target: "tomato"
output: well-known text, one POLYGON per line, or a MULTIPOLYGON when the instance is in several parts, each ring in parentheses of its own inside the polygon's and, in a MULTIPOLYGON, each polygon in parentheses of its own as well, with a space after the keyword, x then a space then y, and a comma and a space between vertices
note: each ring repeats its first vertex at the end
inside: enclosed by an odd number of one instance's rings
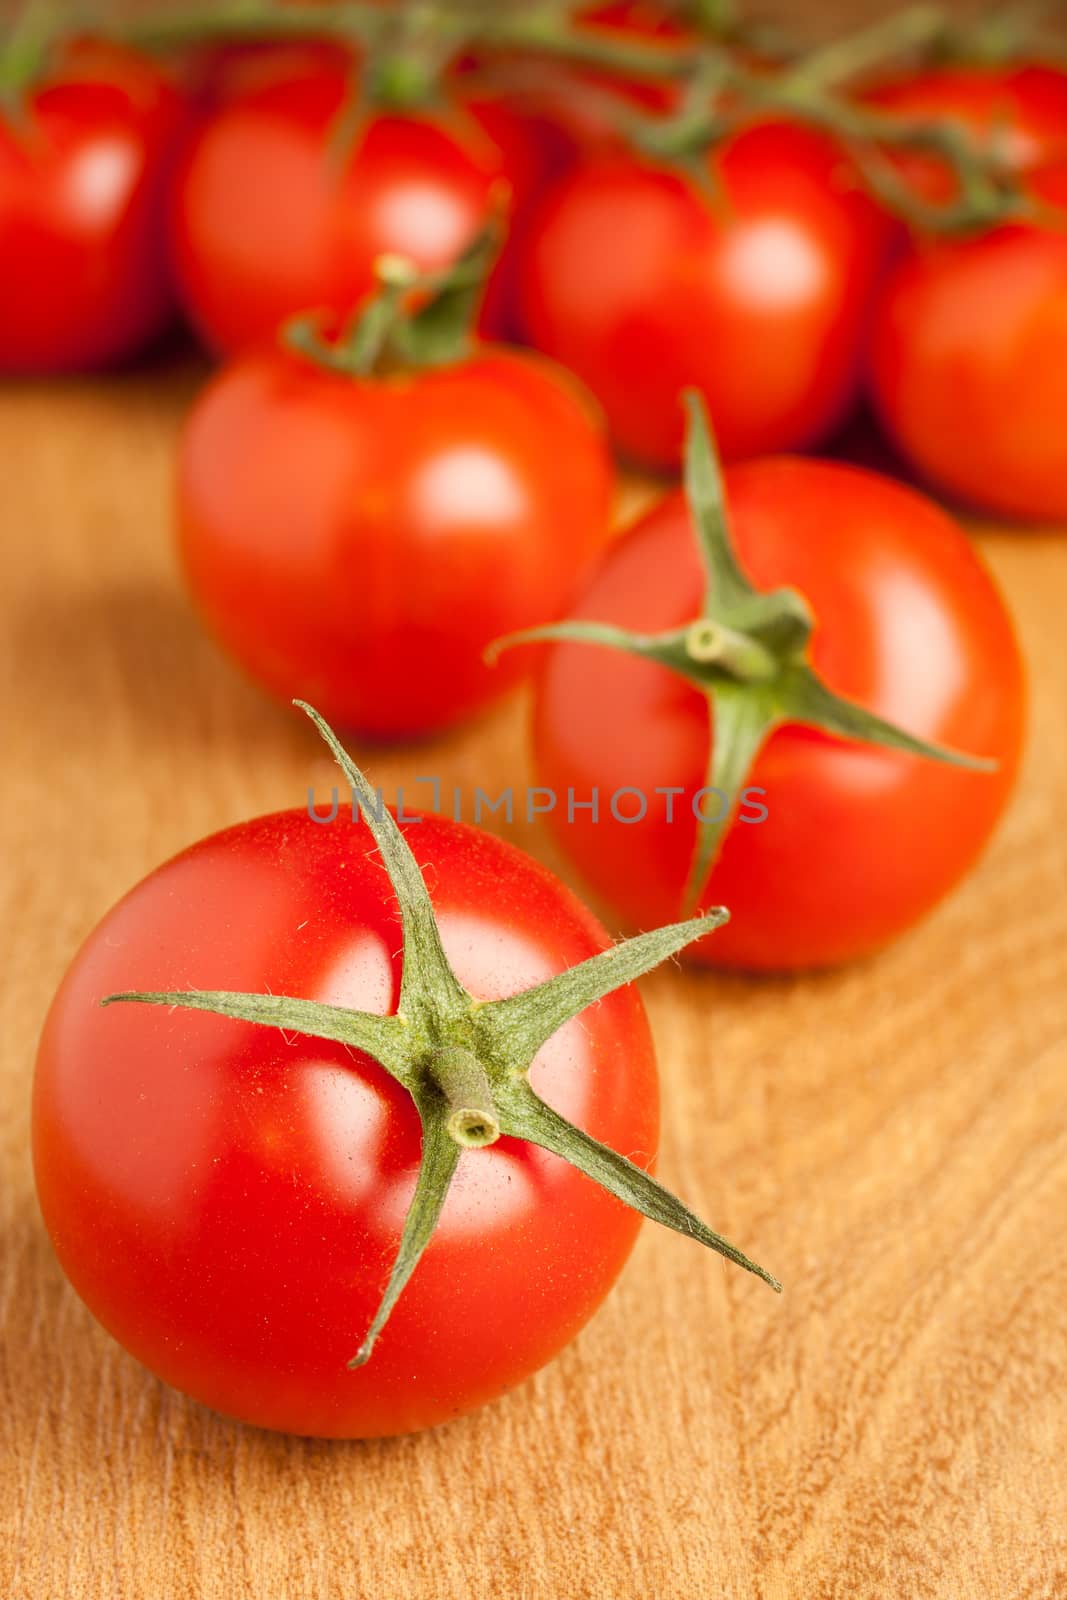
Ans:
MULTIPOLYGON (((1007 67, 961 65, 931 70, 884 84, 864 97, 875 108, 902 121, 919 124, 952 122, 963 128, 979 151, 994 156, 1008 172, 1025 173, 1067 158, 1067 72, 1040 63, 1007 67)), ((948 169, 934 158, 900 150, 893 155, 905 176, 923 198, 936 202, 951 198, 957 188, 948 169)))
MULTIPOLYGON (((726 473, 726 495, 738 561, 758 591, 795 588, 815 615, 810 661, 829 689, 926 741, 999 761, 996 772, 965 771, 894 750, 852 743, 793 721, 769 733, 743 782, 750 794, 736 814, 699 899, 731 908, 731 924, 690 953, 715 965, 769 971, 815 967, 865 955, 909 927, 947 893, 977 859, 1005 805, 1016 774, 1023 727, 1023 673, 1010 621, 997 591, 957 524, 917 493, 864 470, 819 461, 779 458, 741 464, 726 473)), ((681 907, 697 833, 693 803, 709 769, 709 711, 703 692, 660 663, 568 641, 550 647, 538 682, 535 717, 537 780, 557 796, 549 821, 585 881, 634 926, 654 926, 681 907), (644 820, 619 822, 609 802, 626 787, 615 808, 630 820, 647 804, 644 820), (599 791, 599 818, 586 809, 595 788, 599 791)), ((697 616, 704 582, 686 499, 674 492, 606 551, 574 615, 653 635, 697 616)), ((699 803, 707 816, 721 803, 706 795, 699 803)))
POLYGON ((512 194, 509 231, 487 297, 482 326, 492 337, 521 342, 520 285, 527 233, 539 204, 553 183, 575 168, 582 158, 627 148, 626 123, 636 115, 665 114, 679 104, 678 82, 668 72, 672 57, 692 48, 695 40, 671 9, 637 0, 580 9, 570 20, 572 39, 642 53, 650 70, 648 77, 577 64, 549 54, 484 52, 456 64, 453 88, 460 102, 499 147, 512 194))
POLYGON ((233 41, 193 49, 186 63, 186 72, 198 105, 209 111, 275 83, 315 75, 321 72, 345 73, 353 69, 352 53, 341 42, 311 37, 304 39, 233 41))
POLYGON ((677 394, 691 384, 706 394, 721 447, 730 456, 811 445, 827 435, 849 410, 860 378, 860 352, 890 226, 860 189, 850 165, 824 136, 799 127, 767 124, 741 131, 711 158, 710 171, 723 196, 718 206, 681 174, 626 156, 589 162, 554 189, 529 229, 520 292, 525 329, 534 344, 573 369, 600 399, 619 447, 636 463, 670 469, 680 458, 684 425, 677 394))
POLYGON ((487 347, 456 363, 365 379, 340 375, 278 348, 250 354, 222 373, 195 407, 181 445, 178 492, 182 554, 191 589, 211 629, 249 672, 277 696, 311 698, 339 725, 384 738, 428 732, 479 710, 516 679, 515 662, 501 681, 482 661, 483 648, 498 634, 563 611, 575 596, 584 568, 607 536, 613 492, 612 468, 600 427, 570 378, 539 358, 487 347))
POLYGON ((269 336, 293 313, 320 308, 348 311, 373 288, 375 261, 384 254, 403 255, 425 271, 447 266, 465 250, 491 217, 502 174, 500 153, 477 129, 448 112, 414 116, 374 115, 360 131, 348 156, 339 156, 332 143, 344 114, 349 81, 341 71, 320 70, 265 84, 230 101, 205 121, 188 149, 178 181, 172 224, 176 273, 188 313, 208 345, 221 352, 237 352, 269 336))
MULTIPOLYGON (((401 966, 396 901, 366 825, 341 818, 326 827, 297 810, 241 824, 196 844, 145 879, 92 932, 57 992, 40 1044, 33 1103, 33 1157, 43 1217, 65 1271, 98 1320, 155 1374, 211 1407, 261 1426, 323 1436, 380 1436, 428 1427, 496 1397, 552 1357, 598 1307, 629 1254, 641 1218, 557 1156, 512 1138, 463 1154, 436 1231, 366 1366, 345 1370, 380 1298, 420 1161, 420 1122, 410 1097, 369 1057, 341 1045, 213 1015, 135 1006, 101 1008, 100 998, 116 990, 208 986, 305 997, 385 1014, 396 1009, 401 966)), ((467 826, 429 817, 403 830, 429 883, 445 947, 460 980, 480 1000, 527 988, 606 948, 604 931, 553 875, 509 845, 467 826)), ((657 1147, 658 1097, 654 1056, 639 995, 624 988, 557 1032, 537 1055, 530 1079, 557 1111, 646 1166, 657 1147)))
POLYGON ((521 336, 517 286, 526 231, 539 203, 552 184, 575 164, 578 148, 576 140, 540 94, 489 90, 469 85, 460 73, 453 88, 455 101, 498 150, 509 191, 507 226, 499 245, 496 263, 487 283, 479 324, 486 337, 505 342, 520 342, 521 336))
MULTIPOLYGON (((1061 228, 1014 224, 962 241, 919 240, 893 271, 882 293, 875 322, 871 363, 872 394, 885 427, 911 463, 941 490, 988 512, 1020 520, 1067 522, 1067 234, 1061 228)), ((1067 210, 1067 165, 1034 174, 1028 184, 1047 204, 1067 210)))
POLYGON ((176 146, 184 124, 183 102, 176 90, 151 63, 119 47, 86 41, 65 51, 50 74, 29 93, 21 114, 0 116, 0 371, 29 374, 93 367, 136 353, 161 331, 173 312, 164 232, 166 200, 176 146))

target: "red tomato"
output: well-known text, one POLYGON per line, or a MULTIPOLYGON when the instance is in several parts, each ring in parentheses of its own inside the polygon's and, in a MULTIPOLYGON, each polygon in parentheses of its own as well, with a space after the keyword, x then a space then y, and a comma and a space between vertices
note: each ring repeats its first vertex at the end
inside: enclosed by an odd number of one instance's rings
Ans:
POLYGON ((201 48, 192 52, 186 64, 186 72, 198 103, 205 109, 215 108, 276 83, 325 72, 344 73, 352 70, 352 53, 337 41, 309 38, 305 39, 230 42, 201 48))
MULTIPOLYGON (((733 535, 741 566, 760 591, 792 586, 806 598, 816 618, 810 660, 829 688, 923 739, 1000 761, 995 774, 963 771, 890 750, 845 742, 809 727, 784 725, 765 742, 745 783, 762 790, 729 829, 700 901, 730 907, 731 923, 689 953, 712 964, 756 970, 794 970, 847 960, 876 949, 913 923, 946 894, 976 860, 1005 805, 1015 777, 1024 722, 1022 668, 1011 625, 998 593, 960 529, 932 503, 884 478, 847 466, 785 458, 738 465, 725 478, 733 535)), ((681 905, 695 843, 694 795, 708 781, 709 717, 704 694, 663 666, 583 643, 552 645, 539 681, 535 723, 538 781, 557 794, 551 824, 585 880, 634 925, 648 927, 670 919, 681 905), (619 823, 608 806, 622 787, 637 788, 649 803, 644 822, 619 823), (580 809, 568 821, 568 790, 585 802, 599 789, 600 820, 580 809), (677 788, 671 823, 660 789, 677 788)), ((697 617, 704 583, 684 496, 675 492, 606 552, 575 614, 652 634, 697 617)), ((638 814, 639 800, 625 795, 617 805, 628 817, 638 814)))
POLYGON ((738 134, 711 159, 712 180, 723 190, 719 208, 682 175, 623 156, 585 166, 553 191, 529 231, 521 287, 524 322, 531 341, 578 373, 602 402, 618 446, 636 462, 668 469, 680 460, 684 428, 678 394, 690 385, 706 394, 722 450, 730 456, 813 444, 834 428, 852 403, 859 377, 860 351, 889 226, 858 188, 852 169, 825 137, 797 126, 763 125, 738 134))
MULTIPOLYGON (((206 1014, 132 1006, 101 1009, 100 998, 118 990, 201 986, 294 995, 386 1014, 396 1009, 401 964, 396 901, 365 823, 318 826, 297 810, 242 824, 195 845, 144 880, 94 929, 60 987, 41 1039, 33 1104, 33 1154, 42 1213, 63 1267, 89 1308, 129 1351, 163 1379, 211 1407, 264 1427, 325 1436, 384 1436, 432 1426, 494 1398, 553 1357, 601 1303, 631 1249, 641 1218, 561 1159, 513 1138, 463 1154, 435 1233, 367 1365, 345 1370, 377 1306, 412 1194, 422 1139, 413 1101, 373 1060, 343 1046, 206 1014)), ((477 830, 430 817, 404 830, 430 887, 446 951, 462 984, 486 1001, 527 988, 606 947, 604 931, 556 878, 516 849, 477 830)), ((589 1133, 647 1167, 657 1146, 656 1069, 642 1003, 632 987, 610 995, 545 1044, 530 1072, 535 1090, 589 1133)))
MULTIPOLYGON (((492 337, 512 341, 522 339, 519 291, 527 230, 539 204, 553 183, 572 170, 583 154, 622 147, 624 119, 637 109, 666 111, 677 99, 677 88, 667 80, 634 81, 613 73, 577 67, 559 58, 528 53, 483 54, 457 62, 452 81, 456 99, 499 149, 511 194, 509 228, 486 297, 481 326, 492 337)), ((631 2, 595 7, 574 18, 577 31, 631 47, 643 46, 653 64, 686 37, 678 24, 658 6, 631 2)))
POLYGON ((86 42, 69 48, 49 77, 30 93, 21 117, 0 116, 0 371, 34 373, 91 367, 124 357, 144 346, 164 327, 172 310, 165 241, 165 203, 176 143, 183 123, 182 100, 153 64, 119 47, 86 42))
MULTIPOLYGON (((892 274, 882 296, 875 323, 872 362, 872 393, 885 426, 907 457, 936 487, 991 513, 1034 521, 1067 522, 1067 231, 1014 224, 959 242, 918 241, 892 274)), ((1030 178, 1030 184, 1050 206, 1059 203, 1067 217, 1067 165, 1030 178)))
POLYGON ((518 342, 521 337, 521 321, 518 311, 518 275, 521 268, 523 241, 532 216, 549 187, 575 163, 578 143, 537 93, 490 92, 471 88, 460 75, 455 82, 455 100, 498 150, 510 193, 507 229, 487 285, 478 324, 487 337, 506 342, 518 342))
POLYGON ((176 269, 187 311, 209 346, 232 353, 269 336, 293 313, 317 308, 350 309, 374 287, 374 263, 383 253, 404 256, 425 272, 444 267, 459 257, 488 222, 501 176, 500 155, 490 142, 449 116, 373 116, 345 159, 330 146, 349 90, 345 74, 326 70, 268 84, 230 102, 205 122, 188 150, 177 186, 173 231, 176 269))
MULTIPOLYGON (((922 124, 954 121, 969 133, 980 151, 996 156, 1006 170, 1023 174, 1067 157, 1067 73, 1044 64, 1008 67, 954 66, 921 73, 881 86, 864 98, 871 105, 904 121, 922 124)), ((923 197, 935 202, 950 199, 957 187, 943 163, 914 153, 896 153, 894 160, 923 197)))
POLYGON ((433 730, 482 708, 513 680, 518 666, 500 683, 481 653, 496 635, 561 613, 574 597, 584 568, 607 535, 613 490, 612 467, 600 429, 569 378, 538 358, 486 348, 465 362, 379 379, 352 379, 276 349, 248 356, 209 386, 189 421, 181 451, 178 481, 182 551, 191 589, 212 630, 252 675, 281 698, 309 697, 337 724, 386 738, 433 730))

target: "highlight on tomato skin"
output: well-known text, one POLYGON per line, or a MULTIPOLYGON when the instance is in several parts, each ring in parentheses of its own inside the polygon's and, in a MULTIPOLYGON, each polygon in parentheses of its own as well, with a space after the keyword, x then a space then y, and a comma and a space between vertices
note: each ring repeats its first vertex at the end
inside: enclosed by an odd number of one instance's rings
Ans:
MULTIPOLYGON (((758 825, 733 821, 698 902, 728 904, 732 921, 713 938, 685 952, 688 960, 747 971, 799 971, 856 959, 879 949, 930 911, 975 864, 1005 807, 1016 780, 1025 720, 1025 688, 1019 648, 1003 600, 967 538, 949 516, 919 494, 873 473, 817 460, 775 458, 734 465, 724 477, 737 559, 757 589, 770 593, 786 586, 805 598, 815 619, 811 662, 830 689, 926 741, 996 761, 995 772, 966 771, 895 750, 850 743, 815 728, 788 723, 771 732, 744 776, 768 814, 758 825)), ((692 799, 707 781, 712 719, 704 692, 660 663, 565 639, 547 646, 536 684, 533 731, 537 781, 561 795, 602 796, 601 816, 560 806, 546 819, 582 882, 611 913, 615 925, 644 926, 679 914, 692 865, 697 831, 692 799), (649 798, 647 815, 622 824, 607 808, 607 797, 628 784, 649 798), (673 821, 668 822, 664 792, 674 789, 673 821)), ((605 552, 572 615, 654 636, 698 616, 704 582, 689 507, 681 491, 671 493, 605 552)))
POLYGON ((109 365, 141 352, 165 329, 175 311, 163 225, 172 170, 188 119, 188 106, 167 72, 152 61, 118 45, 86 38, 69 42, 23 96, 19 111, 0 110, 0 373, 31 375, 85 370, 109 365))

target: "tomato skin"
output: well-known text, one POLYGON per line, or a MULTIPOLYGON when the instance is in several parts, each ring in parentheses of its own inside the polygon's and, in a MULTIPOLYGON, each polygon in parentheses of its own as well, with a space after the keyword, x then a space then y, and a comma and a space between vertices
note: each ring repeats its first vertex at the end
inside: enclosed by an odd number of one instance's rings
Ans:
POLYGON ((463 363, 382 379, 352 380, 275 349, 240 360, 209 387, 188 422, 180 453, 178 489, 182 554, 191 589, 211 629, 252 675, 282 699, 307 698, 337 725, 385 738, 425 733, 470 715, 502 694, 519 678, 521 660, 505 658, 496 670, 485 665, 482 653, 495 637, 561 613, 573 600, 586 567, 608 534, 614 474, 601 429, 571 379, 539 358, 487 347, 463 363))
MULTIPOLYGON (((791 585, 807 598, 816 618, 811 661, 830 687, 919 736, 1000 761, 993 775, 959 771, 892 751, 844 743, 814 729, 786 726, 769 736, 746 783, 764 790, 765 822, 734 822, 700 901, 729 907, 731 923, 686 953, 707 964, 759 971, 805 969, 844 961, 872 952, 911 925, 947 893, 976 860, 1006 803, 1015 778, 1022 736, 1024 690, 1020 657, 1002 600, 961 531, 941 510, 912 491, 863 470, 783 457, 730 468, 726 482, 734 538, 742 567, 762 590, 791 585)), ((561 797, 549 821, 586 883, 635 926, 654 926, 678 916, 696 837, 691 797, 707 780, 708 718, 703 695, 663 667, 604 649, 562 642, 548 650, 536 695, 535 734, 538 780, 561 797), (607 810, 610 796, 624 785, 639 788, 651 802, 645 822, 621 826, 607 810), (595 785, 601 790, 600 820, 582 810, 567 823, 566 792, 586 801, 595 785), (681 788, 672 825, 656 788, 681 788)), ((675 492, 608 549, 574 614, 650 633, 675 627, 699 614, 703 583, 684 497, 675 492)))
MULTIPOLYGON (((334 1045, 212 1016, 133 1005, 100 1008, 101 996, 122 990, 202 986, 285 993, 387 1013, 395 1009, 400 976, 398 912, 368 828, 342 814, 322 827, 297 810, 244 823, 196 844, 142 881, 91 933, 58 990, 41 1039, 33 1097, 33 1153, 40 1205, 58 1255, 76 1290, 113 1336, 158 1376, 211 1407, 267 1428, 324 1436, 371 1437, 428 1428, 496 1397, 555 1355, 596 1309, 628 1256, 641 1218, 558 1158, 511 1139, 462 1156, 438 1229, 365 1368, 345 1370, 373 1315, 395 1252, 420 1153, 419 1121, 408 1095, 371 1060, 334 1045)), ((531 985, 606 947, 604 930, 555 877, 510 845, 467 826, 429 817, 404 829, 431 889, 447 953, 470 992, 489 1000, 531 985)), ((643 1003, 631 988, 613 995, 555 1035, 532 1066, 537 1092, 597 1137, 649 1163, 657 1140, 659 1091, 643 1003)))
POLYGON ((176 272, 187 313, 207 344, 217 352, 236 353, 273 335, 284 321, 298 312, 321 308, 348 311, 374 288, 374 264, 383 253, 402 255, 426 272, 452 264, 488 222, 502 175, 499 153, 490 142, 442 117, 375 116, 370 120, 348 158, 339 164, 329 142, 349 87, 343 72, 323 70, 263 85, 233 99, 204 121, 187 150, 176 188, 172 233, 176 272))
MULTIPOLYGON (((954 122, 962 126, 982 150, 994 155, 1009 170, 1021 175, 1067 159, 1067 71, 1035 63, 1009 67, 957 65, 915 74, 881 85, 863 97, 865 102, 881 112, 912 122, 954 122)), ((958 187, 946 165, 922 154, 897 152, 892 157, 922 198, 935 202, 951 199, 958 187)))
POLYGON ((678 396, 685 387, 696 386, 707 397, 721 449, 729 457, 812 445, 829 433, 845 414, 856 392, 871 300, 892 229, 860 189, 849 165, 825 137, 799 127, 767 124, 748 129, 726 143, 713 158, 714 178, 724 192, 721 216, 684 176, 625 156, 588 163, 552 192, 530 230, 520 288, 523 319, 530 341, 577 372, 601 402, 618 445, 634 461, 660 470, 680 461, 684 429, 678 396), (759 350, 758 382, 753 381, 753 350, 759 350))
MULTIPOLYGON (((895 269, 884 288, 874 327, 871 360, 871 392, 884 425, 905 455, 932 484, 975 507, 1009 518, 1041 522, 1067 522, 1067 233, 1015 224, 967 241, 942 243, 919 241, 895 269)), ((1067 168, 1062 168, 1063 203, 1067 206, 1067 168)))
POLYGON ((180 94, 150 62, 116 46, 86 41, 68 48, 52 74, 28 95, 21 124, 0 115, 0 372, 38 374, 103 366, 140 350, 163 329, 174 310, 165 239, 165 208, 172 168, 186 113, 180 94))
POLYGON ((230 41, 192 49, 185 62, 185 75, 197 106, 206 113, 258 91, 274 83, 327 73, 347 73, 355 69, 352 52, 338 41, 308 37, 307 39, 230 41))

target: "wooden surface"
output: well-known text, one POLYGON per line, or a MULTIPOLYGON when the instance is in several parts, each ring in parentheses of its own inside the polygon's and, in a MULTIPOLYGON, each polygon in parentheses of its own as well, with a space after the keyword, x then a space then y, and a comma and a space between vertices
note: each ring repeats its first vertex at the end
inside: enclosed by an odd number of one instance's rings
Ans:
MULTIPOLYGON (((36 1034, 51 991, 80 939, 127 886, 187 842, 238 818, 303 801, 310 780, 327 790, 330 768, 307 725, 245 686, 200 634, 175 579, 169 536, 169 476, 175 428, 201 372, 184 363, 137 376, 0 391, 3 766, 0 1030, 0 1595, 6 1600, 449 1600, 453 1597, 793 1600, 1050 1600, 1067 1595, 1064 1359, 1067 1354, 1067 843, 1067 539, 1001 533, 981 541, 1015 608, 1034 679, 1030 757, 1014 810, 980 871, 934 918, 876 962, 804 981, 747 982, 668 971, 646 984, 665 1079, 662 1175, 703 1214, 782 1274, 784 1297, 648 1225, 621 1283, 592 1324, 556 1363, 498 1405, 430 1434, 387 1443, 326 1444, 264 1434, 214 1416, 157 1383, 96 1327, 60 1274, 37 1214, 28 1155, 28 1098, 36 1034)), ((436 748, 435 769, 468 785, 526 773, 521 703, 436 748)), ((426 768, 425 751, 368 759, 387 787, 426 768)), ((543 854, 544 836, 516 826, 511 837, 543 854)))

